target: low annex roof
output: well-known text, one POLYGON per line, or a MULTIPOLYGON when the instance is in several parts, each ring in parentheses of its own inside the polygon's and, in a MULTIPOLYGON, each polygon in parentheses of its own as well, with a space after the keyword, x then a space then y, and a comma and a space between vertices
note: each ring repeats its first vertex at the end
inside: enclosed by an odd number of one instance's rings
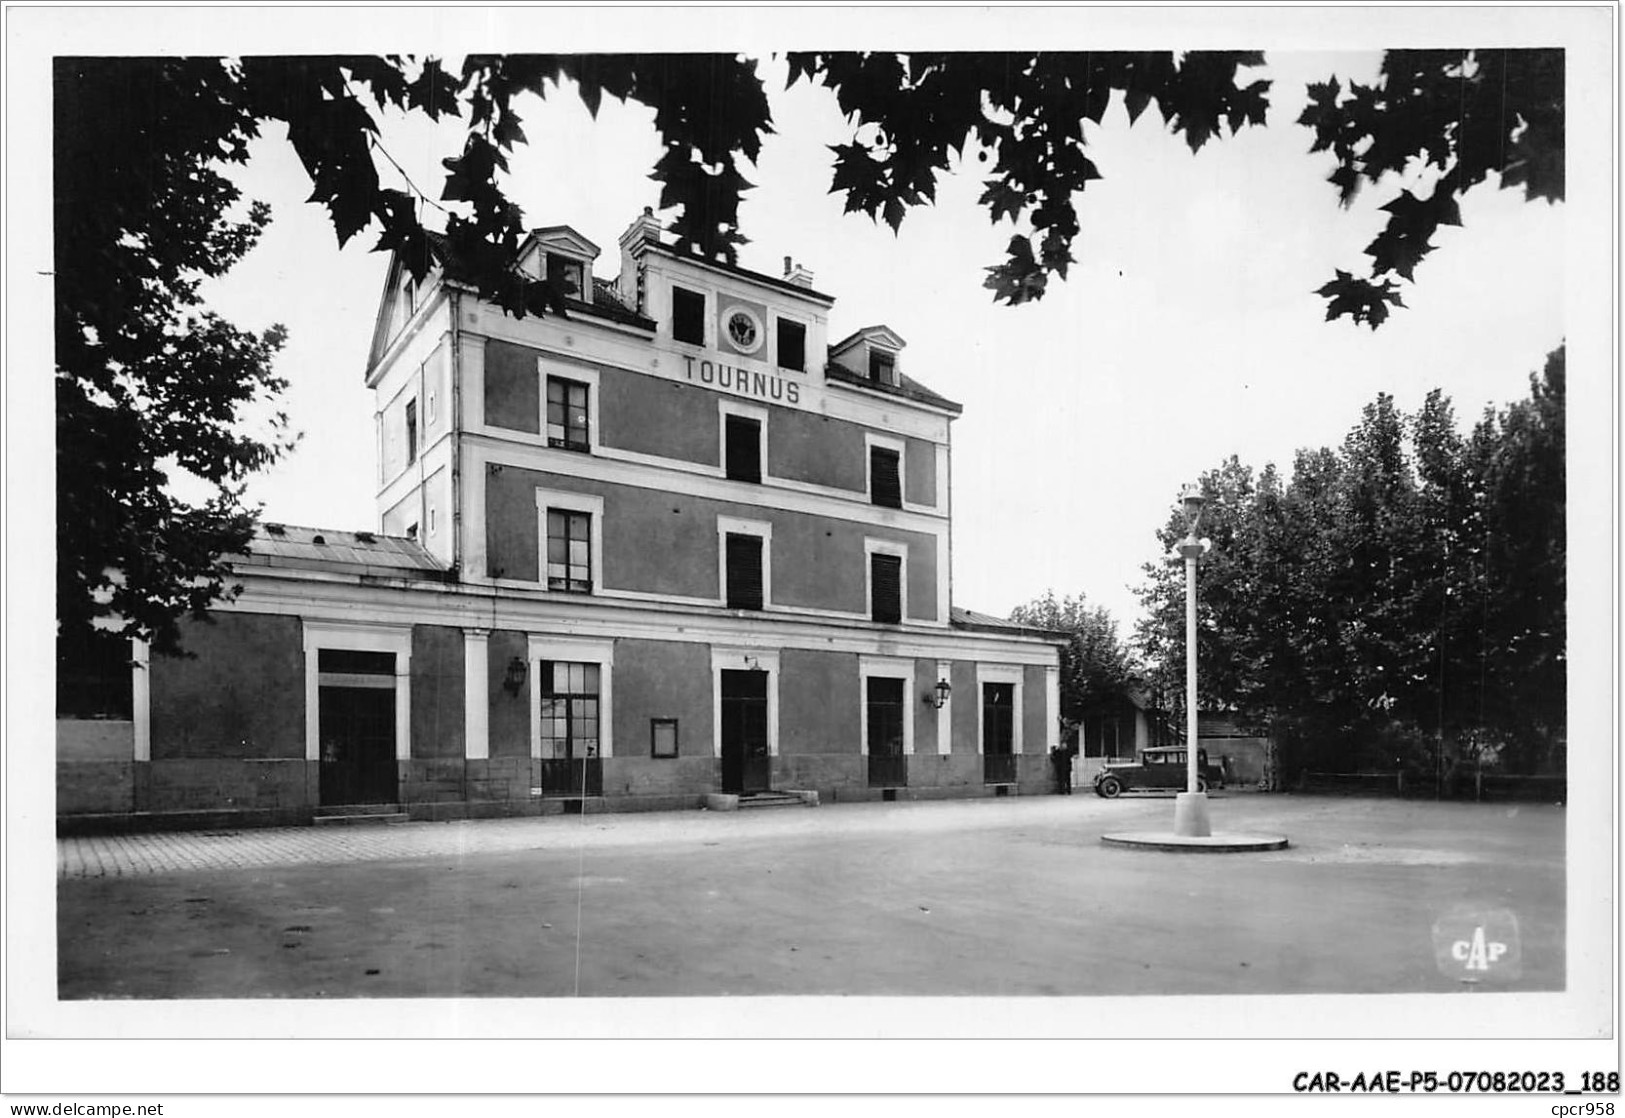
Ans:
POLYGON ((950 623, 953 628, 975 631, 1031 636, 1059 640, 1069 639, 1068 633, 1025 625, 953 605, 950 610, 950 623))
POLYGON ((452 573, 415 540, 363 531, 349 531, 266 523, 258 525, 246 555, 232 559, 237 568, 270 567, 326 570, 377 577, 448 581, 452 573))

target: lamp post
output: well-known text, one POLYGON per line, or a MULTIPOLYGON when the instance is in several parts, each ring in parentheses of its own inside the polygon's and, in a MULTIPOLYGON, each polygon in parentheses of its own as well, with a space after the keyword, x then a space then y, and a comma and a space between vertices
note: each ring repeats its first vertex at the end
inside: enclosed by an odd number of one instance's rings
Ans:
POLYGON ((1175 544, 1178 558, 1168 556, 1169 565, 1177 565, 1182 558, 1186 575, 1186 696, 1187 718, 1187 790, 1176 795, 1174 831, 1105 833, 1101 839, 1106 845, 1167 850, 1201 850, 1208 853, 1277 850, 1290 845, 1283 834, 1213 833, 1208 814, 1207 796, 1201 789, 1197 690, 1196 579, 1198 558, 1210 549, 1210 541, 1196 535, 1205 499, 1196 486, 1187 487, 1181 498, 1187 522, 1187 534, 1175 544))
POLYGON ((1178 552, 1184 561, 1186 580, 1186 654, 1187 758, 1187 791, 1176 796, 1175 834, 1188 837, 1204 837, 1212 834, 1205 795, 1200 789, 1197 681, 1197 560, 1209 547, 1208 541, 1197 538, 1196 533, 1205 499, 1193 485, 1185 490, 1182 501, 1187 523, 1187 535, 1178 543, 1178 552))

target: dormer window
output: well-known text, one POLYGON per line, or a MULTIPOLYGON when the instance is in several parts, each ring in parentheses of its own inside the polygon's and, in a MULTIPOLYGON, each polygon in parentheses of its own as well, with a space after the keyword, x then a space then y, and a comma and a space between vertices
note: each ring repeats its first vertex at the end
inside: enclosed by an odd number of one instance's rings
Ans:
POLYGON ((895 364, 895 354, 872 349, 869 352, 869 380, 896 388, 900 383, 895 364))
POLYGON ((549 252, 546 256, 547 278, 549 284, 558 286, 566 297, 577 300, 586 301, 584 293, 585 270, 581 261, 555 253, 549 252))

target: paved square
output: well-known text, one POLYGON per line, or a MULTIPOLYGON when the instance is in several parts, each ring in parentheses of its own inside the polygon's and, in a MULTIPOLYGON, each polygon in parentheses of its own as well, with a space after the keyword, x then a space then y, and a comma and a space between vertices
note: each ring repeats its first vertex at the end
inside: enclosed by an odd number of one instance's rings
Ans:
POLYGON ((1520 938, 1518 975, 1486 974, 1486 988, 1551 991, 1564 989, 1565 820, 1562 808, 1236 794, 1213 797, 1215 828, 1286 833, 1292 848, 1263 854, 1182 854, 1108 848, 1099 841, 1104 832, 1168 826, 1171 798, 1099 800, 1092 796, 831 806, 726 814, 597 815, 358 829, 306 829, 61 840, 58 890, 59 995, 64 999, 133 998, 797 995, 1060 995, 1438 992, 1464 988, 1435 943, 1434 925, 1476 913, 1511 913, 1520 938))

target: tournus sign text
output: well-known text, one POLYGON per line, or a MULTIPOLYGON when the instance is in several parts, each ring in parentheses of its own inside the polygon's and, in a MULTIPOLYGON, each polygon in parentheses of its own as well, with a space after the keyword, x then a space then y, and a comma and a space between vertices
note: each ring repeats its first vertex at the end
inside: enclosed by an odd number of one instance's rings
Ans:
POLYGON ((688 380, 747 397, 795 406, 799 404, 801 384, 774 373, 750 370, 731 364, 684 356, 685 367, 688 380))

